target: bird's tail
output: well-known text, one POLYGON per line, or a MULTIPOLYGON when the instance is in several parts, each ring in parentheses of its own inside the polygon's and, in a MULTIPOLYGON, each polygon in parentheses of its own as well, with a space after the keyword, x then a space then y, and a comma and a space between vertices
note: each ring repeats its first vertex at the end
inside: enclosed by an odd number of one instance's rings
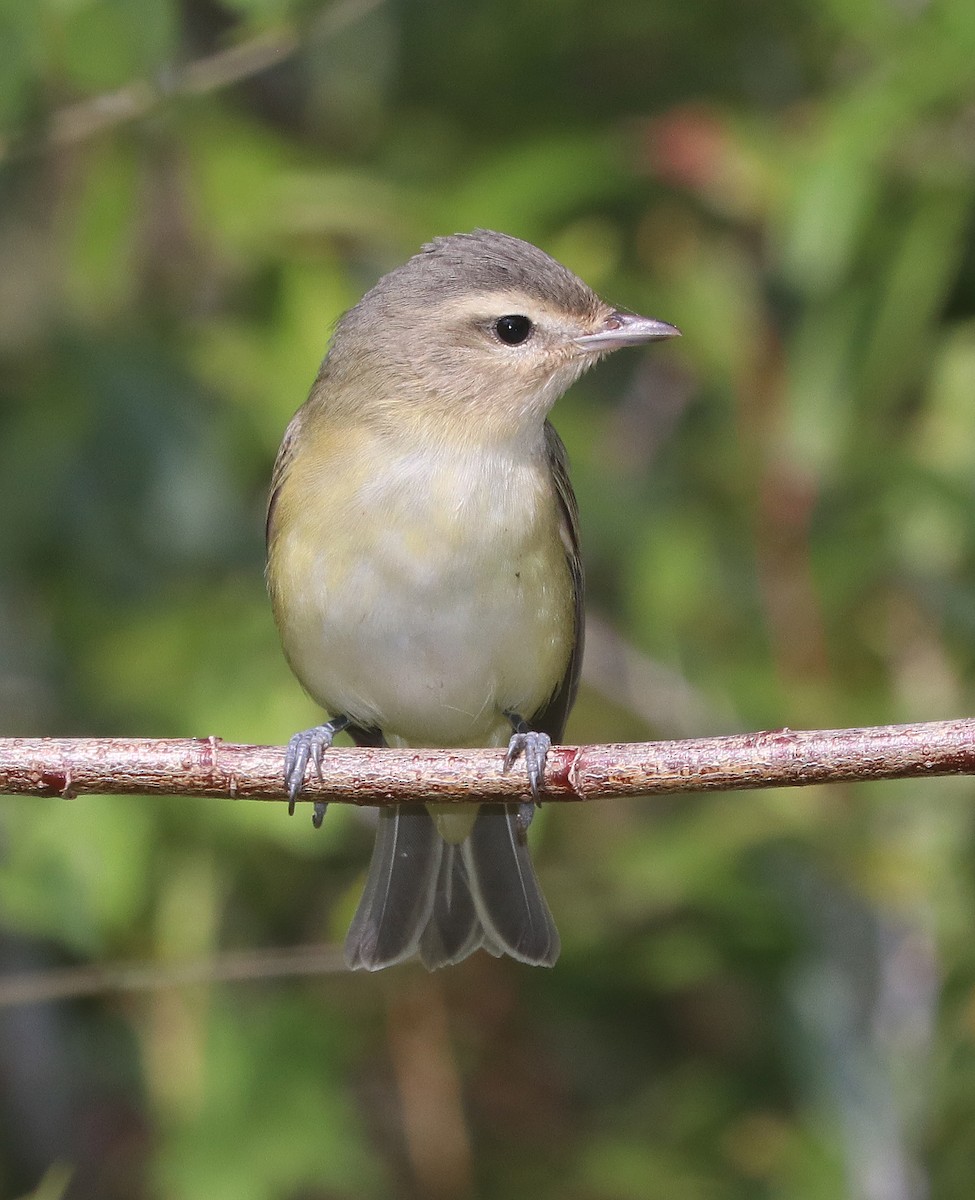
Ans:
POLYGON ((552 966, 558 957, 561 941, 538 882, 523 832, 516 827, 517 805, 481 805, 467 838, 455 844, 446 840, 423 804, 382 808, 365 890, 345 941, 345 957, 350 969, 378 970, 418 955, 428 970, 457 963, 481 946, 496 957, 506 954, 525 963, 552 966))

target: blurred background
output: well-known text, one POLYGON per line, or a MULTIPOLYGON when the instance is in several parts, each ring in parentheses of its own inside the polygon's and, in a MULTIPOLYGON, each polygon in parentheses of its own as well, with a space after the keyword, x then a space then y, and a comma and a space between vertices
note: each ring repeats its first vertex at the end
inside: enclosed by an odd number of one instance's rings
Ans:
MULTIPOLYGON (((337 314, 430 236, 487 225, 538 242, 613 302, 678 324, 680 343, 615 356, 575 387, 553 415, 572 457, 590 585, 591 643, 570 741, 641 740, 762 728, 876 724, 967 715, 975 699, 975 7, 970 0, 632 0, 506 4, 493 0, 13 0, 0 6, 0 735, 195 735, 277 744, 318 717, 284 665, 262 584, 262 506, 283 427, 307 394, 337 314)), ((330 964, 364 881, 372 834, 362 815, 334 807, 316 835, 306 807, 138 798, 5 799, 0 807, 0 1196, 183 1200, 530 1197, 566 1200, 951 1200, 970 1196, 975 1175, 975 783, 958 779, 546 808, 532 830, 540 874, 563 937, 563 958, 550 973, 479 955, 453 970, 278 977, 275 949, 319 942, 330 964), (258 980, 221 982, 228 954, 256 955, 258 980), (56 999, 64 978, 96 981, 84 998, 56 999), (40 987, 27 1005, 10 982, 27 972, 40 987), (136 991, 120 966, 152 968, 136 991)))

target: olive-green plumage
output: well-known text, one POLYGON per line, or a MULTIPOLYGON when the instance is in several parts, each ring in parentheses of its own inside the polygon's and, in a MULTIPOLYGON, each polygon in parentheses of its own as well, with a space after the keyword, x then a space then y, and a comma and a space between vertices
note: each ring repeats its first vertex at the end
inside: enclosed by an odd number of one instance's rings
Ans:
MULTIPOLYGON (((471 746, 509 744, 512 756, 524 751, 533 792, 540 782, 548 739, 559 740, 577 686, 583 635, 583 584, 575 508, 562 445, 545 416, 568 386, 608 349, 676 334, 672 326, 614 311, 570 272, 534 246, 503 234, 479 231, 439 239, 379 281, 340 321, 308 400, 289 426, 276 464, 268 515, 268 584, 287 659, 306 689, 331 715, 334 723, 295 736, 289 772, 292 795, 300 788, 308 758, 321 754, 336 726, 347 726, 360 744, 471 746)), ((350 966, 377 969, 418 953, 430 968, 458 961, 480 946, 530 962, 552 964, 559 953, 558 933, 535 878, 516 805, 443 810, 414 805, 382 810, 370 875, 345 948, 350 966)))

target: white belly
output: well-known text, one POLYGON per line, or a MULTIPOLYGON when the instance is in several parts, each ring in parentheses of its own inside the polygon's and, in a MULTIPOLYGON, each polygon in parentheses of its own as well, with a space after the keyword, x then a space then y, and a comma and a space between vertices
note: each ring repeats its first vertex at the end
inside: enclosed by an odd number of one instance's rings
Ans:
POLYGON ((510 734, 506 711, 531 716, 552 696, 564 674, 574 636, 571 585, 549 484, 534 462, 514 464, 508 458, 474 472, 455 462, 448 473, 434 459, 412 459, 369 479, 339 520, 293 522, 280 549, 290 561, 293 581, 278 600, 279 618, 291 664, 311 694, 330 712, 381 728, 389 739, 415 745, 502 744, 510 734), (288 592, 302 599, 289 604, 288 592))

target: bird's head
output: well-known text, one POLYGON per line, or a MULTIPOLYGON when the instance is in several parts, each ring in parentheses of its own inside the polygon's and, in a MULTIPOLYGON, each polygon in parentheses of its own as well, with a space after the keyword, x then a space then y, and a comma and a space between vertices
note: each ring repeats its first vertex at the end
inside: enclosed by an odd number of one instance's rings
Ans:
POLYGON ((502 233, 482 230, 435 239, 401 266, 388 273, 339 321, 322 375, 358 395, 359 402, 402 419, 404 402, 410 405, 418 419, 476 423, 481 435, 491 426, 506 435, 542 422, 552 405, 580 374, 606 353, 622 347, 677 336, 680 331, 665 322, 624 312, 604 303, 582 280, 534 245, 502 233))

